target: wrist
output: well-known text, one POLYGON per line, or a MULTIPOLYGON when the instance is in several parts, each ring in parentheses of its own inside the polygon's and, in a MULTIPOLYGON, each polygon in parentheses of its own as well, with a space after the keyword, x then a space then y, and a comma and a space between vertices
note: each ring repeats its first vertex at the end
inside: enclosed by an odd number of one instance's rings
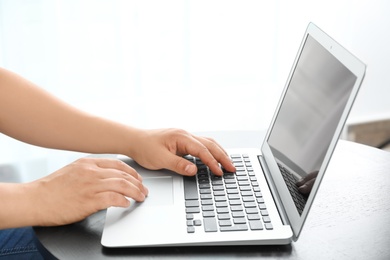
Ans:
POLYGON ((26 226, 31 226, 39 224, 38 214, 41 210, 39 206, 35 200, 35 196, 33 190, 33 183, 1 183, 0 187, 1 191, 0 192, 1 196, 0 205, 2 209, 0 213, 0 229, 7 228, 14 228, 26 226))
POLYGON ((122 139, 124 140, 121 145, 121 149, 119 153, 127 156, 131 158, 137 158, 141 148, 143 140, 145 140, 146 137, 147 139, 147 131, 141 129, 130 127, 129 127, 125 134, 124 138, 122 139))

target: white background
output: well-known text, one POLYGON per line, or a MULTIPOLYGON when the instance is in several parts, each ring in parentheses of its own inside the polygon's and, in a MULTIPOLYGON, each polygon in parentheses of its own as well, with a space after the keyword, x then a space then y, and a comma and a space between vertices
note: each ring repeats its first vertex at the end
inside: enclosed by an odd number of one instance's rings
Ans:
MULTIPOLYGON (((228 130, 257 130, 267 128, 308 23, 314 22, 368 65, 366 77, 348 121, 368 120, 390 116, 390 91, 388 77, 390 65, 390 2, 370 0, 351 1, 333 0, 322 1, 296 0, 255 1, 237 0, 165 0, 145 1, 115 0, 106 1, 100 0, 0 0, 0 65, 20 74, 80 109, 139 127, 147 128, 178 127, 193 131, 228 130)), ((0 156, 13 158, 21 153, 36 151, 0 135, 0 156), (19 148, 14 152, 5 151, 4 147, 19 148)))

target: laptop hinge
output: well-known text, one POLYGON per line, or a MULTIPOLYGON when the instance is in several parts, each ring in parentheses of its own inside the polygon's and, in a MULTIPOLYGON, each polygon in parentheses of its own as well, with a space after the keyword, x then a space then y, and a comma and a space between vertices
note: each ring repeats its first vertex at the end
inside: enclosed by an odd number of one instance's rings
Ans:
POLYGON ((273 181, 272 177, 263 157, 264 156, 258 155, 258 159, 262 168, 268 185, 274 200, 276 206, 282 221, 284 225, 290 225, 289 221, 288 220, 287 215, 282 204, 281 200, 273 181))

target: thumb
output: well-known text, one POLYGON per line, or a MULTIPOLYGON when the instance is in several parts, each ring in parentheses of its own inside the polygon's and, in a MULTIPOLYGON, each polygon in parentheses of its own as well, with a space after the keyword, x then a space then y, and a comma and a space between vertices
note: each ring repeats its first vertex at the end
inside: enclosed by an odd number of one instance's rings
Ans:
POLYGON ((166 168, 182 175, 188 176, 192 176, 196 174, 197 173, 197 169, 196 165, 185 159, 176 155, 170 154, 170 155, 167 160, 168 166, 167 164, 166 168))

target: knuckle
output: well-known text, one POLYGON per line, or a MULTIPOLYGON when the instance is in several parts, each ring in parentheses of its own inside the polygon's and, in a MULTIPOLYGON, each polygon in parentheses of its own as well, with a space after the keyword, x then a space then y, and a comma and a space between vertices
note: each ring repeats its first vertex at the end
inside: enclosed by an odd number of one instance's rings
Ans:
POLYGON ((116 184, 121 190, 125 190, 129 188, 129 182, 126 180, 121 178, 117 180, 117 184, 116 184))
POLYGON ((124 197, 114 192, 107 192, 103 198, 102 200, 104 207, 106 207, 120 205, 124 197))

